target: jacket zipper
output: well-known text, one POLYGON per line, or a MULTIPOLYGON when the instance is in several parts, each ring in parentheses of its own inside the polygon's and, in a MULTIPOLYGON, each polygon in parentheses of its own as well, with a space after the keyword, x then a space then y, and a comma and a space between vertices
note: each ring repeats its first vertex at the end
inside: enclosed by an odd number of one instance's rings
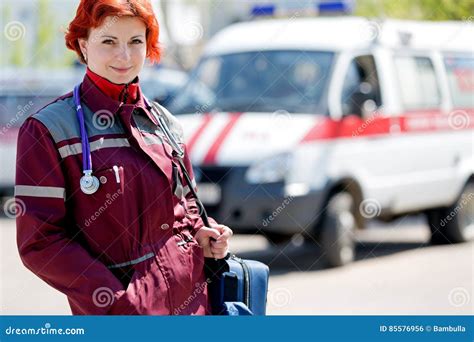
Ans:
POLYGON ((128 91, 129 83, 127 83, 123 89, 122 92, 123 94, 121 103, 126 104, 126 101, 128 97, 128 91))

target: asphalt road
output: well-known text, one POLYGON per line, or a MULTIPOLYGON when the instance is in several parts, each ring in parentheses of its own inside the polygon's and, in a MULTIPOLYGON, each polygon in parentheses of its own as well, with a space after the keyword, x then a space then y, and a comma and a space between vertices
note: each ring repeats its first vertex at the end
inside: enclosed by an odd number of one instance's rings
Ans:
MULTIPOLYGON (((325 268, 324 259, 316 245, 303 242, 297 235, 289 244, 271 245, 260 235, 235 235, 231 245, 233 252, 244 258, 255 258, 268 264, 271 269, 267 313, 273 315, 338 315, 347 314, 378 315, 447 315, 474 314, 473 292, 474 282, 473 259, 474 243, 445 246, 428 246, 428 228, 422 218, 403 218, 391 224, 373 223, 369 228, 358 235, 357 261, 349 266, 333 269, 325 268)), ((0 221, 1 272, 0 313, 16 315, 27 314, 71 314, 65 296, 44 283, 21 264, 16 247, 14 220, 2 217, 0 221)))

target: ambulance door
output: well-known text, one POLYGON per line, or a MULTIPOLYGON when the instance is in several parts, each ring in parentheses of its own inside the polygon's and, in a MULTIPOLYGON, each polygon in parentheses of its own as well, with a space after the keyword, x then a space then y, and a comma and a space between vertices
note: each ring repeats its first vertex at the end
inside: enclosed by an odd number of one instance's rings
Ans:
POLYGON ((450 186, 453 170, 452 165, 453 161, 451 141, 453 137, 452 133, 443 123, 447 117, 442 111, 445 95, 442 91, 440 76, 436 71, 433 55, 429 53, 413 52, 396 52, 393 57, 395 76, 398 86, 397 91, 402 110, 399 114, 401 133, 396 141, 400 155, 398 159, 402 164, 401 171, 396 180, 399 185, 396 189, 396 200, 394 205, 396 212, 401 212, 422 209, 442 204, 443 200, 443 189, 450 186))
POLYGON ((362 188, 364 198, 372 200, 379 211, 390 203, 392 196, 390 191, 392 186, 390 180, 394 178, 400 173, 399 165, 396 161, 398 154, 397 147, 391 141, 390 130, 391 118, 386 116, 383 110, 383 104, 379 76, 379 72, 374 55, 361 53, 347 57, 341 56, 342 66, 339 70, 340 84, 337 97, 339 109, 333 110, 331 114, 334 120, 338 121, 339 135, 332 147, 331 160, 329 172, 332 178, 350 177, 356 180, 362 188))

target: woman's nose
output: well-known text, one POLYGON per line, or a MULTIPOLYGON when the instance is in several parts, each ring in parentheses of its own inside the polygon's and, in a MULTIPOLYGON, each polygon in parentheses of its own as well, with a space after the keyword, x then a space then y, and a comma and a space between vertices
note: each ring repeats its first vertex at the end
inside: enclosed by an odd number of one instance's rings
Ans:
POLYGON ((117 58, 121 60, 126 61, 130 60, 130 50, 128 46, 126 45, 124 46, 122 46, 118 49, 120 49, 118 53, 117 58))

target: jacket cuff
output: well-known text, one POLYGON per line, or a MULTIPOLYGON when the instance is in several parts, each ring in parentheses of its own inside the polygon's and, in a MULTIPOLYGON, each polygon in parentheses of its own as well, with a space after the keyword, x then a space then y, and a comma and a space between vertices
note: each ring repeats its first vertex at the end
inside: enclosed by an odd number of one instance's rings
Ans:
MULTIPOLYGON (((203 227, 204 227, 204 223, 201 217, 197 217, 197 218, 194 224, 192 232, 193 238, 197 231, 203 227)), ((213 218, 209 217, 208 218, 209 222, 211 226, 218 225, 218 224, 213 218)))

